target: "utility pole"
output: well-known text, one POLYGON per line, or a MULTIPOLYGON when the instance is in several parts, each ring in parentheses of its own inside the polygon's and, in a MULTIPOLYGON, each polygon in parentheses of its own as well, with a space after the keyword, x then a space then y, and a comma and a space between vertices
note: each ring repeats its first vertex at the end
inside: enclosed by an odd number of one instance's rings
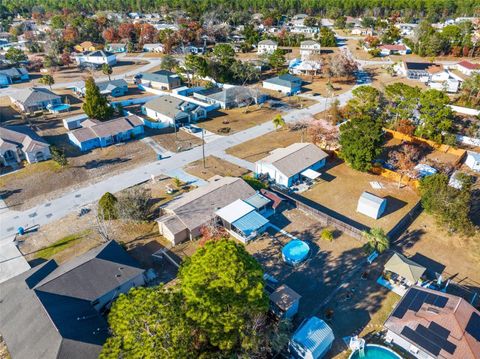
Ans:
POLYGON ((205 131, 202 127, 202 151, 203 163, 203 167, 206 168, 205 153, 205 148, 204 131, 205 131))

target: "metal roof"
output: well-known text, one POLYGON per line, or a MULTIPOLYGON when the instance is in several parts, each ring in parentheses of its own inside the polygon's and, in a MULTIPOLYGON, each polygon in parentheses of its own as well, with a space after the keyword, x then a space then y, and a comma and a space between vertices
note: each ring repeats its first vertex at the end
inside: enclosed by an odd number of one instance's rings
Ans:
POLYGON ((379 197, 368 192, 363 192, 359 200, 362 204, 369 206, 367 207, 379 208, 381 205, 386 199, 381 197, 379 197))
POLYGON ((254 210, 232 223, 232 227, 233 226, 248 236, 253 232, 258 230, 270 222, 267 219, 254 210))
POLYGON ((242 200, 238 199, 226 206, 215 212, 217 216, 221 217, 224 220, 229 223, 232 223, 249 213, 255 210, 253 206, 242 200))
POLYGON ((273 201, 259 193, 256 193, 256 194, 252 196, 245 200, 245 202, 246 202, 257 209, 259 209, 267 205, 273 201))
POLYGON ((292 341, 306 350, 312 353, 312 358, 318 358, 328 350, 335 338, 332 330, 324 321, 316 317, 312 317, 302 325, 294 334, 292 341))

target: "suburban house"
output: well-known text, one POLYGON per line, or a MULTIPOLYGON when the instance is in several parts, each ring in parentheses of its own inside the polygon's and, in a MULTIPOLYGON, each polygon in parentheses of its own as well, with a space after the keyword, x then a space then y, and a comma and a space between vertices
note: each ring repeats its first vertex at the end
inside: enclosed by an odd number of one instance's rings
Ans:
POLYGON ((253 104, 259 104, 265 102, 266 96, 256 89, 243 86, 231 86, 233 87, 223 88, 214 87, 214 88, 198 90, 193 93, 193 97, 210 104, 218 104, 223 109, 247 106, 253 104))
POLYGON ((144 44, 143 47, 143 51, 146 52, 163 53, 165 49, 163 44, 159 43, 151 43, 149 44, 144 44))
POLYGON ((144 104, 142 108, 143 112, 151 119, 155 120, 160 127, 167 127, 181 124, 185 124, 206 118, 207 114, 207 110, 203 107, 191 102, 175 97, 168 95, 164 95, 149 101, 144 104))
POLYGON ((386 321, 384 326, 387 330, 387 341, 403 349, 418 358, 432 359, 437 358, 454 359, 458 358, 467 359, 480 359, 480 312, 465 300, 460 297, 438 291, 415 286, 409 289, 397 305, 386 321))
POLYGON ((34 163, 46 160, 51 158, 51 155, 48 143, 30 128, 26 126, 10 126, 6 127, 0 127, 0 161, 2 165, 6 166, 14 164, 18 164, 25 160, 29 163, 34 163))
POLYGON ((115 53, 108 52, 103 50, 94 51, 74 56, 78 65, 99 67, 104 64, 107 64, 111 66, 115 65, 117 61, 115 53))
POLYGON ((245 200, 238 199, 216 211, 215 213, 223 227, 234 237, 244 243, 246 243, 265 231, 269 225, 269 221, 261 214, 257 210, 256 206, 249 203, 250 198, 257 202, 260 200, 265 202, 261 206, 266 206, 270 203, 269 199, 259 194, 256 194, 245 200), (262 198, 258 198, 259 195, 262 198))
POLYGON ((96 44, 90 41, 86 41, 74 46, 74 48, 77 52, 92 52, 94 51, 103 49, 103 45, 99 44, 96 44))
POLYGON ((21 82, 30 80, 29 79, 29 74, 28 72, 25 68, 21 67, 17 67, 19 68, 11 67, 13 68, 4 69, 0 69, 0 87, 15 83, 21 82))
POLYGON ((456 78, 453 77, 449 71, 445 69, 442 65, 438 66, 431 66, 427 69, 428 75, 427 79, 427 85, 431 88, 436 89, 442 91, 442 90, 451 93, 457 93, 460 85, 460 81, 456 78))
POLYGON ((300 181, 302 177, 312 179, 321 175, 315 171, 325 166, 328 155, 317 146, 311 143, 295 143, 285 148, 279 148, 272 151, 270 155, 260 160, 255 163, 255 175, 258 177, 264 175, 277 184, 287 187, 291 187, 295 182, 300 181))
POLYGON ((81 114, 69 117, 63 119, 63 125, 67 130, 71 130, 76 129, 81 127, 81 123, 90 118, 84 113, 81 114))
POLYGON ((463 74, 467 76, 470 76, 475 73, 480 73, 480 64, 471 63, 471 62, 465 60, 460 62, 455 65, 455 68, 463 74))
POLYGON ((247 184, 243 179, 239 178, 215 176, 209 180, 209 183, 190 192, 184 194, 173 201, 168 203, 163 209, 163 215, 156 220, 158 224, 160 234, 175 245, 187 240, 193 239, 197 237, 201 234, 201 228, 212 223, 216 217, 215 212, 219 209, 224 207, 239 199, 246 199, 252 197, 256 193, 254 189, 247 184))
POLYGON ((126 43, 111 43, 106 46, 106 51, 113 53, 126 53, 127 51, 127 47, 126 43))
POLYGON ((33 87, 31 88, 22 89, 10 95, 10 99, 13 105, 22 111, 22 112, 29 113, 46 110, 48 105, 54 106, 62 104, 62 98, 46 88, 38 87, 33 87))
POLYGON ((357 212, 358 212, 374 219, 378 219, 385 212, 387 205, 387 199, 377 196, 368 192, 363 192, 359 198, 357 205, 357 212))
POLYGON ((293 358, 312 359, 319 359, 324 357, 328 352, 330 350, 335 339, 333 331, 326 322, 314 316, 303 322, 293 335, 289 343, 288 349, 293 358))
POLYGON ((391 290, 400 296, 404 296, 408 288, 420 282, 426 270, 426 268, 399 253, 394 253, 386 263, 385 263, 382 275, 377 279, 377 283, 391 290))
POLYGON ((298 312, 301 295, 300 295, 288 286, 284 284, 282 284, 271 293, 269 297, 271 311, 279 318, 284 319, 290 319, 294 317, 298 312))
POLYGON ((135 115, 131 115, 103 122, 91 119, 88 119, 80 122, 81 128, 75 129, 67 133, 70 142, 78 147, 81 151, 85 151, 100 147, 106 147, 116 143, 127 141, 144 133, 144 124, 142 119, 135 115))
POLYGON ((276 42, 272 40, 263 40, 259 42, 257 46, 257 50, 258 54, 272 54, 278 47, 277 42, 276 42))
POLYGON ((300 92, 302 85, 302 79, 299 78, 290 74, 284 74, 273 78, 268 79, 263 81, 263 88, 276 91, 283 93, 287 95, 292 95, 300 92))
MULTIPOLYGON (((117 97, 124 96, 128 91, 128 83, 123 79, 119 79, 117 80, 110 80, 100 82, 96 82, 97 87, 98 87, 101 94, 107 96, 117 97)), ((83 82, 78 86, 74 87, 73 89, 76 94, 80 96, 85 96, 86 92, 85 83, 83 82)))
POLYGON ((292 33, 303 34, 307 35, 311 35, 315 34, 319 32, 319 28, 314 26, 296 25, 289 27, 289 31, 292 33))
POLYGON ((137 82, 138 84, 143 86, 161 90, 171 90, 181 86, 181 81, 180 77, 176 74, 172 72, 165 70, 161 70, 153 73, 142 73, 136 76, 137 82))
POLYGON ((411 62, 403 61, 399 68, 399 72, 404 76, 408 78, 417 80, 423 77, 429 77, 428 69, 433 66, 438 66, 437 64, 431 63, 415 62, 411 62))
POLYGON ((480 153, 475 152, 471 151, 467 151, 467 156, 465 160, 465 165, 477 172, 480 172, 480 153))
POLYGON ((12 358, 19 359, 41 358, 46 359, 91 359, 98 358, 103 345, 109 335, 109 328, 103 313, 121 293, 125 293, 133 287, 144 285, 144 271, 137 262, 115 241, 110 241, 59 266, 54 260, 50 260, 0 284, 0 299, 2 306, 0 313, 0 331, 12 358))
POLYGON ((385 56, 394 55, 406 55, 410 53, 411 51, 406 45, 402 44, 386 44, 379 46, 380 51, 381 49, 381 55, 385 56))
POLYGON ((322 53, 321 52, 321 47, 320 43, 317 42, 312 40, 305 40, 300 43, 300 54, 302 59, 308 59, 313 55, 322 53))

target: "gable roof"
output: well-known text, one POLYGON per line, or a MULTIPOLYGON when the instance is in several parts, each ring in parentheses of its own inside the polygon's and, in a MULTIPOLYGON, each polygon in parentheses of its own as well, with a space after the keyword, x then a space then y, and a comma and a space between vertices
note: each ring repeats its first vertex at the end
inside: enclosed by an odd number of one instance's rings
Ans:
POLYGON ((300 47, 307 46, 321 45, 319 43, 313 40, 305 40, 300 43, 300 47))
POLYGON ((402 44, 397 44, 399 45, 393 44, 385 44, 380 46, 381 49, 384 49, 392 51, 404 51, 406 50, 406 46, 402 44))
POLYGON ((145 125, 144 124, 141 118, 135 115, 131 115, 103 122, 90 119, 85 120, 81 124, 82 128, 76 129, 70 132, 79 142, 85 142, 97 138, 101 138, 113 136, 130 130, 136 127, 145 125))
POLYGON ((19 147, 25 152, 33 152, 40 151, 44 149, 50 145, 33 130, 26 126, 9 126, 7 127, 0 127, 0 148, 5 149, 14 149, 19 147))
POLYGON ((317 146, 311 143, 295 143, 285 148, 279 148, 272 151, 270 155, 258 161, 268 163, 275 167, 286 176, 290 177, 301 172, 305 169, 328 157, 326 153, 317 146))
POLYGON ((361 194, 359 201, 360 202, 372 208, 378 209, 386 199, 375 195, 366 191, 361 194))
POLYGON ((153 73, 148 73, 148 72, 140 74, 142 80, 152 81, 155 82, 168 84, 172 82, 174 78, 175 79, 178 79, 179 77, 178 75, 172 72, 165 70, 161 70, 153 73))
POLYGON ((322 320, 316 317, 311 317, 308 321, 304 322, 297 330, 294 334, 292 340, 303 348, 311 352, 313 357, 315 358, 326 352, 334 340, 334 335, 332 329, 322 320))
POLYGON ((51 91, 45 88, 41 87, 34 87, 26 89, 22 89, 9 96, 21 103, 25 106, 29 107, 30 106, 35 105, 40 102, 52 101, 53 100, 61 99, 62 98, 51 91))
POLYGON ((85 55, 85 56, 92 57, 99 57, 106 58, 111 56, 115 56, 116 55, 112 53, 107 51, 101 50, 95 50, 97 51, 92 51, 86 54, 85 55))
POLYGON ((471 62, 464 60, 460 62, 457 65, 465 68, 471 70, 480 70, 480 64, 471 63, 471 62))
POLYGON ((480 312, 462 298, 451 294, 415 286, 410 288, 398 304, 385 323, 385 327, 401 337, 408 342, 429 353, 434 357, 449 359, 457 358, 468 359, 480 359, 480 312))
POLYGON ((0 329, 12 357, 21 359, 34 358, 90 359, 97 358, 108 335, 108 326, 106 320, 93 308, 92 301, 110 292, 118 286, 143 273, 143 269, 115 241, 110 241, 60 266, 53 260, 48 261, 1 284, 0 285, 0 298, 2 305, 0 312, 0 329))
POLYGON ((264 82, 270 83, 282 86, 291 88, 302 84, 303 81, 299 78, 290 74, 284 74, 279 76, 265 80, 264 82))
POLYGON ((251 89, 247 88, 243 86, 232 86, 232 87, 221 89, 215 88, 211 89, 207 89, 203 91, 199 93, 211 99, 228 104, 234 102, 242 102, 242 101, 252 97, 251 89))
MULTIPOLYGON (((175 214, 180 221, 190 230, 192 230, 206 223, 215 217, 215 212, 221 208, 230 204, 238 199, 245 199, 250 197, 256 193, 254 189, 247 184, 243 179, 230 177, 215 177, 206 185, 184 194, 166 205, 165 208, 169 213, 175 214)), ((162 222, 165 218, 160 217, 157 221, 162 222)))
MULTIPOLYGON (((165 95, 166 96, 161 96, 151 100, 145 103, 144 107, 160 113, 172 119, 176 118, 180 114, 185 113, 182 109, 182 107, 192 103, 183 100, 173 96, 165 95)), ((194 108, 198 107, 196 104, 194 108)))
POLYGON ((11 78, 18 77, 19 77, 23 75, 28 74, 28 72, 25 68, 21 67, 17 68, 0 69, 0 74, 6 75, 7 76, 11 78))
POLYGON ((263 40, 258 43, 258 45, 271 46, 276 46, 277 44, 278 43, 272 40, 266 39, 268 40, 263 40))

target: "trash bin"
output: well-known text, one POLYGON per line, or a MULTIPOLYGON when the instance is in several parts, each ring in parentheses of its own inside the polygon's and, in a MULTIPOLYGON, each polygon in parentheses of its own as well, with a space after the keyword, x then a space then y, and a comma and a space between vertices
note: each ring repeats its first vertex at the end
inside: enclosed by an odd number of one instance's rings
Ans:
POLYGON ((157 160, 161 160, 162 158, 162 154, 157 154, 157 160))
POLYGON ((22 227, 18 227, 17 232, 19 235, 24 235, 25 233, 25 229, 22 227))

